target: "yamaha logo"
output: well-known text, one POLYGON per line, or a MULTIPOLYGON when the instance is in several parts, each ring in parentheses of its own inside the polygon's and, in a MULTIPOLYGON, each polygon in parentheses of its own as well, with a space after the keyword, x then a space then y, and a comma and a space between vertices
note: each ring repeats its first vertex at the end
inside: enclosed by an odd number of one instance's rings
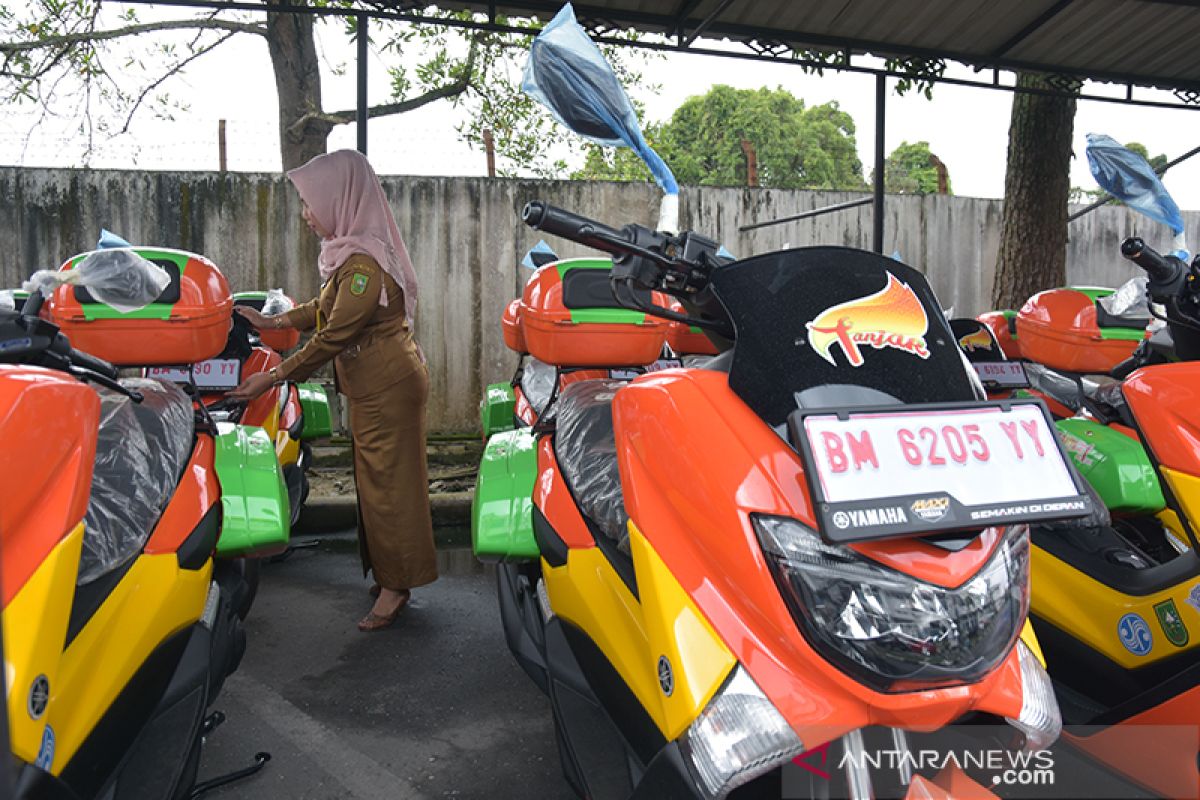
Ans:
POLYGON ((50 688, 48 678, 44 674, 38 676, 31 685, 28 698, 28 712, 32 719, 37 720, 43 715, 48 705, 50 688))
POLYGON ((657 667, 658 678, 662 692, 668 697, 672 695, 674 687, 673 671, 670 663, 666 656, 660 656, 657 667))

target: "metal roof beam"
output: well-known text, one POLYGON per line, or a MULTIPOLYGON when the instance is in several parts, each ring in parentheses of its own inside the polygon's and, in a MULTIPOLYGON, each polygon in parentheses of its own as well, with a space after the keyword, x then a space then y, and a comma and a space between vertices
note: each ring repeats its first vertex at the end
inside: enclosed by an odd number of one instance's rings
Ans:
POLYGON ((1019 32, 998 48, 992 53, 993 57, 1002 57, 1069 6, 1074 0, 1060 0, 1045 11, 1019 32))
POLYGON ((712 13, 701 22, 699 26, 691 32, 683 42, 683 47, 687 47, 707 30, 717 19, 735 0, 723 0, 712 13))
POLYGON ((673 15, 675 22, 675 26, 673 32, 678 40, 681 47, 687 46, 684 43, 684 37, 688 16, 699 4, 701 0, 683 0, 677 7, 673 15))

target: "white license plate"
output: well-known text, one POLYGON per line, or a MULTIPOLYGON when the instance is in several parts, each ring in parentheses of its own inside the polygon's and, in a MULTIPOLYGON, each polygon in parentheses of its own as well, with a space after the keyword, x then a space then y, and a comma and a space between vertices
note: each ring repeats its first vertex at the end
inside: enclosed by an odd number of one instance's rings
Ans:
POLYGON ((973 366, 982 383, 1003 388, 1026 388, 1030 385, 1022 363, 1014 361, 1006 361, 1004 362, 974 362, 973 366))
POLYGON ((851 541, 930 531, 985 527, 991 525, 1081 516, 1092 509, 1069 465, 1046 413, 1037 401, 1015 401, 954 407, 912 407, 908 410, 802 414, 792 439, 799 442, 824 535, 832 541, 851 541))
POLYGON ((191 365, 190 370, 186 367, 151 367, 146 370, 146 376, 185 384, 194 381, 198 389, 209 391, 227 391, 239 386, 241 362, 237 359, 211 359, 191 365))

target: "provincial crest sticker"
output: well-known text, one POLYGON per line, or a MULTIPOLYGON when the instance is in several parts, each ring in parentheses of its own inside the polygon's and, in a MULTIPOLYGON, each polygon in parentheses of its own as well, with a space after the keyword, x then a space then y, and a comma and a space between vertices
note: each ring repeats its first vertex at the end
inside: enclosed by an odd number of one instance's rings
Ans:
POLYGON ((1172 644, 1178 647, 1183 647, 1187 645, 1190 639, 1189 633, 1178 611, 1173 599, 1168 599, 1154 605, 1154 609, 1167 640, 1172 644))

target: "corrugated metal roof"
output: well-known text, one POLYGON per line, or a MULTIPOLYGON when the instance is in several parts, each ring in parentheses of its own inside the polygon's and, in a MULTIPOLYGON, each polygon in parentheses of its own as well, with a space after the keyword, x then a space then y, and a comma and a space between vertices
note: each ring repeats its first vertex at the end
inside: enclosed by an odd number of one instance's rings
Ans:
MULTIPOLYGON (((682 43, 716 12, 702 36, 752 43, 778 41, 795 47, 844 49, 859 54, 948 59, 979 67, 1036 71, 1200 93, 1200 3, 1189 0, 717 0, 588 0, 574 5, 579 19, 670 35, 682 43)), ((561 4, 542 0, 511 0, 507 2, 442 2, 437 5, 501 14, 548 18, 561 4)), ((414 3, 381 1, 369 4, 413 11, 414 3)))

